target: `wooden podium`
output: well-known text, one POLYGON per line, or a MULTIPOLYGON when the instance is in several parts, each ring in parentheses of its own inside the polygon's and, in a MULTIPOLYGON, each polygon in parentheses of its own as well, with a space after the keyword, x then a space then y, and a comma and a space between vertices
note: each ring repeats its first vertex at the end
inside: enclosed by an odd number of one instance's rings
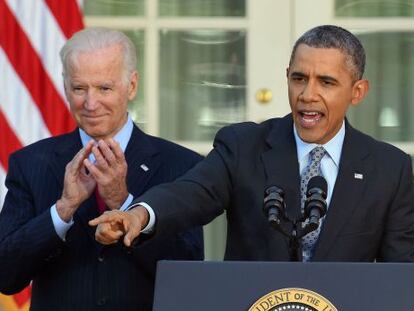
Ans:
POLYGON ((322 311, 363 311, 414 310, 414 264, 404 263, 290 263, 276 262, 202 262, 162 261, 158 263, 153 311, 183 311, 187 310, 208 311, 249 311, 293 311, 297 310, 322 311))

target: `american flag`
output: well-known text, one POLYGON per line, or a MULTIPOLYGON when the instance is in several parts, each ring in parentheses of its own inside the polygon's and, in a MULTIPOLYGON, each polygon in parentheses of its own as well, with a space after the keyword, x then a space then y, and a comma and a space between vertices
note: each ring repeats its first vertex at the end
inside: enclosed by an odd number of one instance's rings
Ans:
MULTIPOLYGON (((4 182, 8 167, 8 157, 10 153, 24 146, 44 138, 64 133, 72 130, 75 126, 65 99, 62 78, 62 67, 59 57, 59 51, 67 39, 75 32, 83 28, 80 0, 0 0, 0 210, 3 204, 6 193, 4 182)), ((9 311, 18 310, 28 310, 28 305, 30 294, 30 289, 26 289, 22 294, 6 297, 0 297, 0 309, 9 311)))

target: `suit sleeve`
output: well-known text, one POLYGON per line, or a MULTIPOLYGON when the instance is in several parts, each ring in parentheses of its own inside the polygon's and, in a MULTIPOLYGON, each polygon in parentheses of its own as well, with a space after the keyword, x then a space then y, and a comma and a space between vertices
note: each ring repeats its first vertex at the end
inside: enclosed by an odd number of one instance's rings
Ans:
POLYGON ((192 227, 206 224, 222 213, 228 207, 231 200, 232 185, 235 169, 237 165, 237 142, 236 135, 231 128, 223 128, 216 136, 214 143, 214 148, 203 161, 199 162, 196 166, 174 182, 154 187, 138 198, 132 203, 145 202, 152 207, 156 215, 156 234, 169 234, 173 232, 178 232, 192 227))
POLYGON ((4 205, 0 214, 0 291, 7 294, 15 293, 27 286, 35 274, 49 261, 59 254, 59 250, 63 243, 56 234, 52 221, 49 208, 45 209, 37 215, 36 213, 32 193, 25 175, 16 157, 10 156, 9 169, 6 181, 8 192, 6 196, 4 205))
POLYGON ((386 226, 382 243, 381 252, 379 260, 381 261, 394 262, 410 262, 414 261, 414 194, 412 170, 411 159, 407 154, 406 157, 401 168, 398 189, 393 199, 388 212, 386 226))

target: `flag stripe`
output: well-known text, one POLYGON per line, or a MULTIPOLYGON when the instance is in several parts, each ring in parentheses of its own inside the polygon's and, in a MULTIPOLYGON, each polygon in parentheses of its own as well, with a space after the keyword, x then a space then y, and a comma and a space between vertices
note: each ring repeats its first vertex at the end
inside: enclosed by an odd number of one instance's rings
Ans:
MULTIPOLYGON (((75 32, 83 28, 83 23, 80 8, 81 0, 21 0, 0 0, 0 150, 0 210, 3 205, 7 190, 4 184, 8 167, 8 158, 10 153, 24 146, 43 138, 67 132, 75 127, 75 123, 71 116, 65 97, 62 78, 62 66, 59 56, 59 51, 69 37, 75 32)), ((29 286, 20 293, 10 296, 0 295, 0 309, 4 308, 11 311, 28 311, 30 304, 30 295, 31 287, 29 286)))
POLYGON ((2 148, 0 148, 0 161, 2 166, 6 171, 8 168, 8 158, 9 154, 22 147, 22 145, 19 140, 10 127, 2 111, 0 109, 0 138, 2 142, 2 148))
POLYGON ((25 33, 31 44, 36 51, 45 69, 52 81, 61 98, 65 98, 64 90, 62 80, 62 66, 58 52, 67 40, 56 21, 55 17, 51 13, 48 7, 43 0, 31 1, 23 1, 7 0, 7 4, 15 16, 20 26, 25 33))
POLYGON ((37 106, 33 101, 31 96, 27 89, 20 79, 9 62, 3 50, 0 47, 0 83, 5 91, 0 93, 0 108, 3 112, 10 126, 23 145, 28 145, 40 139, 51 136, 44 122, 41 114, 37 106))
POLYGON ((43 67, 39 58, 24 33, 21 29, 12 13, 6 4, 4 0, 0 0, 0 18, 3 22, 0 25, 0 46, 2 46, 7 56, 21 79, 29 90, 34 100, 41 112, 47 126, 52 135, 57 135, 67 131, 68 128, 74 128, 74 123, 62 99, 57 92, 43 67))
POLYGON ((47 0, 46 2, 56 19, 59 24, 61 29, 67 38, 71 37, 73 33, 83 28, 84 26, 81 13, 76 1, 47 0))

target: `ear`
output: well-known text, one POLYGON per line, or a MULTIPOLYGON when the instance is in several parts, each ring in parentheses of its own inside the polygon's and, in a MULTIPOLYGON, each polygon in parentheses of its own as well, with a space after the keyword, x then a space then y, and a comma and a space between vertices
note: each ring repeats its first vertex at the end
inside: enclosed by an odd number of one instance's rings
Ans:
POLYGON ((362 102, 368 93, 369 89, 369 81, 365 79, 361 79, 361 80, 356 81, 353 86, 352 94, 351 105, 355 106, 362 102))
POLYGON ((289 78, 289 69, 291 68, 287 67, 286 70, 286 78, 289 78))
POLYGON ((67 83, 65 78, 62 74, 63 83, 64 91, 67 98, 67 90, 68 92, 67 87, 67 83))
POLYGON ((66 77, 62 74, 63 82, 64 92, 67 100, 69 103, 69 97, 70 99, 69 95, 70 95, 69 93, 68 78, 66 77))
POLYGON ((139 79, 139 76, 137 71, 134 71, 131 75, 130 81, 128 87, 128 100, 132 101, 137 92, 139 79))

